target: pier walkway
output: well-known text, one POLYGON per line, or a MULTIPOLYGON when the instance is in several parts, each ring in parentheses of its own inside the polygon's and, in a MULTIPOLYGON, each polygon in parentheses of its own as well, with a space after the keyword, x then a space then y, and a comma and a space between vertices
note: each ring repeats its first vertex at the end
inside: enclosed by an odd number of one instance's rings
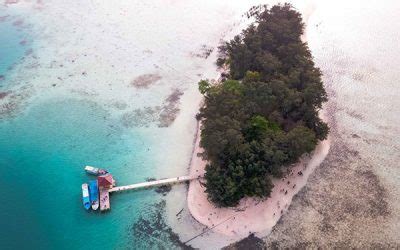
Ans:
POLYGON ((196 177, 192 176, 183 176, 179 177, 172 178, 157 180, 144 182, 130 185, 113 187, 107 191, 112 192, 116 192, 144 188, 156 186, 166 185, 184 182, 192 180, 202 178, 199 176, 196 177))
POLYGON ((110 209, 110 202, 108 189, 99 188, 100 198, 100 211, 105 211, 110 209))

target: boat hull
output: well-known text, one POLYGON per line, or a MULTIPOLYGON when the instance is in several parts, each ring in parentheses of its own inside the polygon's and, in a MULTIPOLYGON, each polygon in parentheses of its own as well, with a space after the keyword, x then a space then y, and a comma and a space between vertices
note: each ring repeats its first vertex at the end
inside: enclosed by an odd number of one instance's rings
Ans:
POLYGON ((83 205, 86 210, 89 210, 91 206, 89 194, 89 188, 87 183, 83 183, 85 184, 82 184, 82 199, 83 205))
POLYGON ((85 169, 86 173, 97 176, 106 174, 109 172, 106 170, 90 166, 86 166, 85 169))
POLYGON ((91 206, 92 210, 97 210, 99 207, 99 202, 97 201, 94 202, 93 201, 91 206))
POLYGON ((99 197, 98 184, 97 180, 93 180, 89 182, 89 188, 90 200, 91 206, 93 210, 97 210, 99 207, 99 197))

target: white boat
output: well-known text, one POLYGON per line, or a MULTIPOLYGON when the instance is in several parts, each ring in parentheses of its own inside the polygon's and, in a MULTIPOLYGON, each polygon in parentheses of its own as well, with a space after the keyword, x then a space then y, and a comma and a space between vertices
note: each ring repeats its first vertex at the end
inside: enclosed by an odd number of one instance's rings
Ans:
POLYGON ((85 171, 90 174, 98 176, 99 175, 103 175, 108 173, 108 171, 103 169, 98 168, 90 166, 85 166, 85 171))

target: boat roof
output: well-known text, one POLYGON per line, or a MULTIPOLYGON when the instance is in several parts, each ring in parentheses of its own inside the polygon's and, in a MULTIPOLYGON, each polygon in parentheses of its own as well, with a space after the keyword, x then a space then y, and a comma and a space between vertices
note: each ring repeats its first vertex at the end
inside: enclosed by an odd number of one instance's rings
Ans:
POLYGON ((95 167, 89 166, 85 166, 85 170, 91 171, 97 169, 95 167))
POLYGON ((101 187, 105 187, 111 185, 113 185, 113 178, 111 174, 107 174, 105 175, 100 176, 96 179, 98 180, 98 185, 101 187))
POLYGON ((89 184, 92 188, 92 186, 97 186, 97 182, 98 184, 97 180, 91 180, 90 182, 89 180, 89 184))

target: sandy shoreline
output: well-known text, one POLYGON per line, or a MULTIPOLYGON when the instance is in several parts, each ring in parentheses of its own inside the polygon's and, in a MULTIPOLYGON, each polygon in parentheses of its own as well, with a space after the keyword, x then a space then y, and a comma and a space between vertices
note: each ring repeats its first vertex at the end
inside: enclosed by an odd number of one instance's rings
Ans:
MULTIPOLYGON (((292 198, 305 186, 308 178, 314 170, 325 158, 329 151, 330 145, 330 138, 320 142, 310 156, 305 156, 296 164, 294 164, 289 175, 281 179, 273 179, 274 186, 270 198, 263 200, 252 198, 244 198, 237 207, 231 208, 217 208, 207 200, 207 195, 201 179, 190 183, 188 193, 188 207, 191 214, 197 221, 210 228, 214 231, 229 236, 246 236, 252 233, 260 233, 263 235, 270 232, 273 227, 278 221, 283 213, 285 213, 290 205, 292 198)), ((197 135, 190 167, 190 175, 194 176, 203 175, 205 171, 206 161, 204 161, 197 155, 204 150, 199 146, 200 136, 200 126, 198 126, 197 135)))
MULTIPOLYGON (((289 207, 293 197, 305 186, 309 177, 316 167, 321 164, 329 152, 330 144, 330 139, 328 135, 328 140, 320 141, 315 150, 308 156, 303 156, 298 163, 293 165, 289 174, 283 178, 273 180, 274 187, 269 198, 267 199, 244 198, 237 207, 231 208, 218 208, 208 201, 204 186, 201 180, 191 182, 189 186, 187 202, 190 213, 197 221, 206 226, 215 232, 230 236, 244 237, 252 233, 262 236, 270 233, 272 229, 289 207)), ((193 153, 190 163, 190 175, 195 176, 204 175, 207 162, 202 160, 198 155, 204 150, 199 146, 201 129, 201 124, 198 123, 193 153)), ((316 6, 309 4, 303 12, 303 19, 306 24, 316 6)), ((323 109, 320 113, 320 118, 326 121, 326 116, 323 109)), ((302 41, 306 41, 306 34, 303 34, 302 41)))

